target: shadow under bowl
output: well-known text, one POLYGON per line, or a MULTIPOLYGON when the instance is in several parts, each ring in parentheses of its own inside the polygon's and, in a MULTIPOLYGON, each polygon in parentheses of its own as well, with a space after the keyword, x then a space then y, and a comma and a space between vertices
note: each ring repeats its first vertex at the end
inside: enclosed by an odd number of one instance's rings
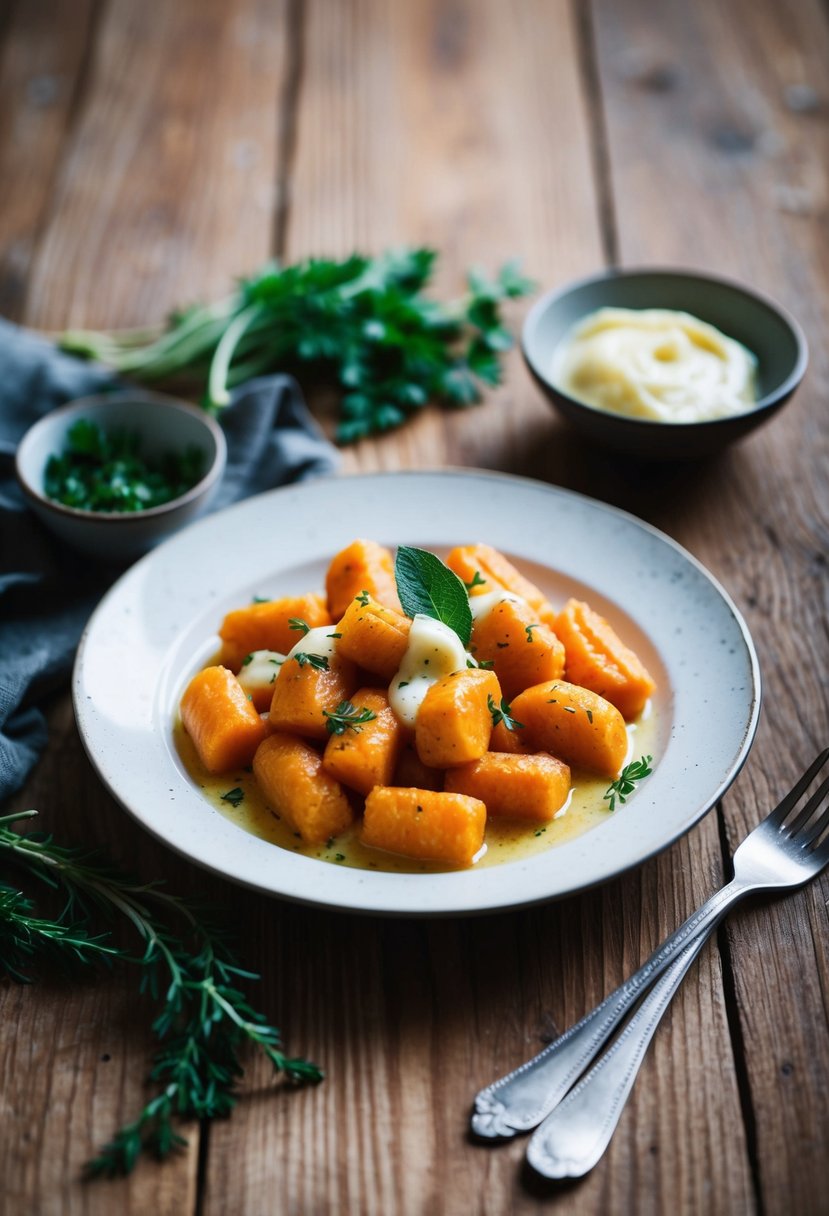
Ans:
POLYGON ((175 399, 137 389, 80 398, 47 413, 25 433, 16 453, 16 473, 23 492, 33 511, 59 539, 76 550, 104 561, 131 561, 185 525, 206 509, 220 482, 226 463, 226 442, 221 426, 201 409, 175 399), (158 459, 167 453, 196 448, 202 454, 204 473, 200 480, 185 493, 161 505, 136 512, 95 512, 65 506, 45 496, 44 477, 49 456, 63 452, 70 427, 81 418, 94 422, 105 431, 124 430, 138 434, 142 456, 158 459))
POLYGON ((772 417, 790 399, 805 373, 808 359, 807 341, 798 323, 783 308, 765 296, 735 282, 702 273, 671 269, 610 270, 545 294, 530 310, 522 330, 522 354, 536 382, 561 415, 585 436, 604 445, 647 459, 680 460, 705 457, 737 440, 772 417), (757 359, 758 401, 743 414, 693 423, 673 423, 621 416, 584 403, 558 388, 550 379, 554 350, 575 324, 591 313, 603 307, 639 309, 659 308, 688 312, 743 344, 757 359))

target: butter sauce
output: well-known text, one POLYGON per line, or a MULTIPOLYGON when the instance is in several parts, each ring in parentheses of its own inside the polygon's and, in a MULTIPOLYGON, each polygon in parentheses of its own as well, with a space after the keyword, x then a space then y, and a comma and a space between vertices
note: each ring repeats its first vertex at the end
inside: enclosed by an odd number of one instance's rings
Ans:
MULTIPOLYGON (((192 781, 209 803, 225 817, 242 829, 277 846, 307 857, 359 869, 401 873, 436 873, 452 868, 441 864, 421 862, 363 846, 359 839, 359 823, 324 846, 305 846, 298 835, 266 803, 259 791, 252 773, 242 770, 216 777, 208 775, 199 763, 194 746, 178 721, 174 733, 177 751, 192 781), (237 806, 222 800, 222 795, 236 788, 242 789, 244 796, 237 806)), ((476 870, 493 865, 525 860, 549 851, 604 823, 611 815, 603 796, 610 782, 582 770, 572 769, 573 785, 569 800, 553 820, 546 824, 534 824, 528 821, 501 821, 490 817, 486 827, 486 850, 474 866, 476 870)), ((638 721, 628 725, 629 748, 625 763, 632 758, 647 754, 657 755, 658 719, 649 702, 638 721)), ((624 808, 618 808, 613 814, 624 813, 624 808)))

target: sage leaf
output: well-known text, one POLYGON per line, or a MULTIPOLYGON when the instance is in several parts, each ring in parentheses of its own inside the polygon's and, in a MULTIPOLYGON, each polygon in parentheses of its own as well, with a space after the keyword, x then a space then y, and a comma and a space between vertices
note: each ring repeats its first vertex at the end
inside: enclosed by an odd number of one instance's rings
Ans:
POLYGON ((435 554, 419 548, 400 546, 396 554, 395 570, 398 592, 404 612, 411 617, 420 614, 439 620, 455 632, 464 646, 468 646, 471 637, 472 617, 466 590, 463 583, 435 554))

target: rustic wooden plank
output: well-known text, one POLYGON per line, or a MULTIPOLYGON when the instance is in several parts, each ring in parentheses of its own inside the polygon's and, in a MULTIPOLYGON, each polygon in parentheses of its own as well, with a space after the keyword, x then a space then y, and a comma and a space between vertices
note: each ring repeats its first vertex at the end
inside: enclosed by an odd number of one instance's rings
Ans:
MULTIPOLYGON (((398 1212, 534 1212, 548 1206, 551 1193, 521 1173, 524 1141, 492 1150, 467 1141, 468 1104, 475 1090, 537 1049, 543 1034, 570 1024, 627 974, 722 879, 716 823, 713 818, 663 857, 603 891, 544 909, 478 920, 419 924, 355 919, 276 906, 269 914, 255 897, 241 895, 242 917, 277 972, 279 1018, 295 1048, 306 1050, 329 1070, 323 1088, 280 1105, 263 1095, 268 1070, 256 1064, 250 1082, 254 1094, 229 1124, 212 1127, 205 1196, 205 1213, 221 1212, 232 1186, 242 1210, 398 1212), (237 1164, 244 1153, 254 1164, 241 1175, 237 1164)), ((288 257, 427 239, 445 252, 444 286, 469 262, 522 253, 531 271, 550 284, 588 271, 600 263, 602 243, 591 173, 588 121, 571 10, 563 5, 374 3, 307 4, 303 70, 286 237, 288 257)), ((561 1211, 750 1211, 753 1203, 717 954, 712 950, 672 1013, 671 1033, 662 1033, 607 1160, 583 1185, 555 1195, 561 1211), (683 1107, 673 1099, 677 1088, 689 1094, 683 1107)), ((509 386, 484 408, 449 419, 431 412, 397 435, 364 444, 347 454, 348 470, 457 461, 532 472, 578 486, 604 486, 605 463, 564 433, 513 364, 509 386)), ((633 497, 634 487, 609 477, 618 500, 633 497)))
POLYGON ((43 328, 86 325, 107 327, 158 322, 172 308, 226 293, 237 276, 255 268, 270 255, 277 186, 276 163, 281 98, 285 69, 285 0, 211 0, 207 3, 133 4, 118 0, 107 11, 96 50, 92 90, 56 185, 51 222, 31 280, 25 320, 43 328))
MULTIPOLYGON (((299 111, 295 161, 289 183, 291 206, 286 232, 286 256, 382 249, 393 245, 427 243, 441 251, 437 290, 447 296, 462 292, 464 271, 471 263, 492 267, 515 255, 545 285, 592 270, 601 257, 601 239, 596 222, 585 110, 576 74, 577 51, 568 5, 531 1, 520 5, 358 0, 343 4, 304 4, 305 38, 302 99, 299 111)), ((548 447, 561 431, 515 355, 508 360, 507 383, 480 408, 449 415, 429 411, 390 442, 366 442, 348 452, 347 467, 367 471, 391 467, 400 460, 409 465, 467 464, 523 471, 528 452, 548 447)))
POLYGON ((47 212, 62 141, 66 135, 83 80, 85 59, 94 28, 96 8, 93 0, 84 0, 73 6, 72 21, 60 21, 67 11, 61 0, 33 0, 9 6, 4 14, 6 25, 0 53, 0 179, 3 183, 3 205, 0 214, 0 315, 13 319, 22 316, 27 279, 39 233, 47 212), (54 36, 59 27, 62 37, 54 36))
MULTIPOLYGON (((690 6, 675 1, 661 6, 657 22, 646 0, 597 1, 596 25, 621 255, 625 262, 688 263, 735 275, 779 297, 800 318, 811 342, 812 370, 795 403, 763 430, 719 460, 686 474, 671 503, 657 504, 650 517, 676 534, 721 577, 745 613, 757 643, 765 684, 765 711, 754 755, 743 780, 725 802, 725 825, 732 848, 829 737, 826 553, 829 549, 829 436, 820 386, 826 379, 827 250, 822 222, 826 204, 828 140, 824 70, 829 46, 826 10, 809 0, 784 9, 770 2, 690 6)), ((768 1213, 817 1212, 826 1207, 822 1179, 829 1135, 829 1039, 827 1031, 827 879, 798 896, 738 915, 728 927, 754 1132, 753 1152, 764 1208, 768 1213)))
MULTIPOLYGON (((156 321, 172 305, 227 289, 234 276, 269 253, 276 195, 280 110, 287 61, 285 5, 279 0, 182 0, 174 5, 113 0, 105 9, 90 72, 69 141, 61 150, 48 225, 34 261, 24 320, 53 329, 71 324, 112 326, 156 321)), ((78 1176, 84 1160, 139 1109, 151 1091, 144 1084, 151 1046, 149 1006, 136 1000, 136 976, 120 972, 112 978, 73 988, 0 986, 0 1019, 16 1033, 2 1036, 0 1118, 7 1133, 0 1140, 1 1209, 11 1212, 185 1212, 196 1210, 199 1128, 188 1128, 189 1151, 160 1169, 146 1163, 128 1180, 84 1185, 78 1176)), ((44 827, 68 841, 100 844, 141 875, 168 878, 170 889, 206 897, 225 890, 148 839, 107 796, 82 753, 67 699, 56 705, 50 749, 14 806, 39 806, 44 827)), ((68 28, 85 10, 64 6, 42 48, 37 21, 23 62, 49 62, 63 37, 71 48, 76 35, 68 28)), ((41 205, 34 189, 45 173, 43 137, 31 147, 30 191, 33 206, 41 205)))

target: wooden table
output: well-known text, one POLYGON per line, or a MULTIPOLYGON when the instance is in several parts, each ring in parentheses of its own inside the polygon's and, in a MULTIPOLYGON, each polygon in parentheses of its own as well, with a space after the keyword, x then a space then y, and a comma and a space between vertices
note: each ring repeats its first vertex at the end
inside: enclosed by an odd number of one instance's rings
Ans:
POLYGON ((627 508, 680 540, 722 581, 745 615, 758 646, 765 687, 763 719, 749 764, 720 807, 662 856, 597 891, 553 905, 479 920, 403 923, 304 910, 224 885, 178 860, 143 834, 102 790, 82 752, 66 695, 50 705, 50 747, 14 808, 33 805, 64 839, 101 843, 147 877, 214 899, 240 929, 248 961, 266 977, 258 995, 291 1047, 326 1065, 327 1081, 307 1093, 273 1092, 266 1063, 252 1060, 233 1119, 187 1130, 189 1148, 161 1168, 146 1161, 128 1180, 82 1185, 80 1165, 142 1103, 150 1015, 126 972, 80 985, 1 986, 0 1204, 7 1213, 337 1213, 668 1212, 797 1214, 825 1212, 829 1128, 827 881, 782 900, 738 910, 707 949, 660 1031, 608 1155, 584 1183, 553 1190, 525 1176, 521 1140, 491 1150, 466 1139, 471 1094, 570 1024, 627 975, 728 873, 730 851, 827 739, 827 269, 829 20, 820 0, 733 0, 728 4, 635 0, 168 0, 10 0, 0 18, 0 312, 34 327, 116 326, 155 321, 174 305, 217 294, 265 259, 428 241, 442 251, 440 290, 456 290, 463 267, 517 256, 545 287, 611 264, 685 264, 730 273, 774 294, 802 320, 812 346, 811 374, 791 407, 755 436, 713 461, 667 473, 596 452, 562 429, 512 355, 506 384, 481 409, 450 415, 428 410, 406 429, 346 451, 345 472, 450 464, 476 465, 534 476, 627 508))

